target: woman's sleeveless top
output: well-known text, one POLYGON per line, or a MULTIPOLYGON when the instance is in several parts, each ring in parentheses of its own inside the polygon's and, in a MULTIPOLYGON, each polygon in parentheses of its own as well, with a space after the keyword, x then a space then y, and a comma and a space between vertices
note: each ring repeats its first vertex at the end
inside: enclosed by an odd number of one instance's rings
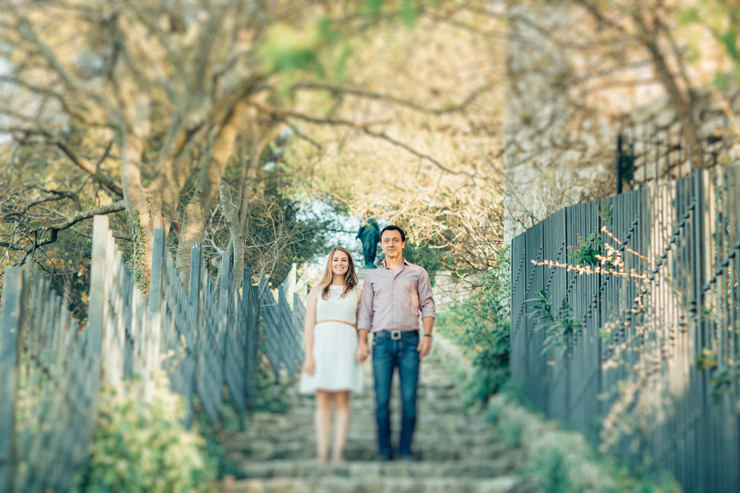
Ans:
POLYGON ((320 292, 318 297, 316 319, 317 323, 324 321, 341 321, 355 326, 357 322, 357 310, 358 304, 357 297, 354 290, 350 290, 343 299, 341 296, 344 290, 344 286, 336 286, 332 285, 330 288, 328 299, 324 300, 320 292))

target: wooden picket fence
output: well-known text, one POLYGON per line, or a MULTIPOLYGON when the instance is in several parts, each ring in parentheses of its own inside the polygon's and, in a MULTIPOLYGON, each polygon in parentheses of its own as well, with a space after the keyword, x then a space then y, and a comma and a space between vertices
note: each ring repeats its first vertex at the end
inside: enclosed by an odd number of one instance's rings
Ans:
MULTIPOLYGON (((191 424, 196 397, 209 419, 217 422, 223 405, 231 405, 240 416, 248 412, 256 397, 255 378, 263 353, 277 377, 284 367, 293 378, 302 359, 302 329, 305 318, 305 281, 297 282, 295 268, 278 290, 277 301, 267 285, 237 287, 230 258, 224 255, 219 286, 213 285, 205 267, 200 244, 192 243, 189 287, 182 285, 161 229, 155 231, 148 301, 127 267, 109 229, 106 215, 94 218, 88 322, 82 331, 44 273, 30 266, 6 268, 0 319, 0 492, 27 492, 66 491, 76 470, 86 459, 95 428, 97 397, 104 386, 121 387, 126 380, 140 377, 150 389, 156 372, 163 371, 169 376, 172 389, 184 396, 189 405, 185 425, 191 424), (285 295, 288 291, 292 296, 292 309, 285 295)), ((249 284, 250 272, 245 268, 243 279, 249 284)))

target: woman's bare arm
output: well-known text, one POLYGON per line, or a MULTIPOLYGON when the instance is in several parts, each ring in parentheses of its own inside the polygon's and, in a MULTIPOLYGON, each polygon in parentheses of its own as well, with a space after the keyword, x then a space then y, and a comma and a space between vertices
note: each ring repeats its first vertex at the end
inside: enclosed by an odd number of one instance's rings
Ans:
POLYGON ((315 372, 315 363, 313 351, 314 339, 314 330, 316 323, 316 314, 317 300, 319 291, 319 287, 315 286, 310 292, 307 299, 306 320, 305 318, 304 334, 305 350, 304 369, 307 373, 312 374, 315 372))
MULTIPOLYGON (((356 361, 361 364, 367 357, 369 353, 368 352, 367 347, 360 344, 359 343, 356 355, 356 361)), ((357 297, 358 302, 357 311, 357 317, 359 320, 359 313, 361 304, 362 294, 362 289, 358 287, 355 288, 355 293, 357 297)))
POLYGON ((355 287, 354 289, 356 296, 358 304, 357 307, 357 315, 359 318, 360 304, 362 296, 362 289, 358 287, 355 287))

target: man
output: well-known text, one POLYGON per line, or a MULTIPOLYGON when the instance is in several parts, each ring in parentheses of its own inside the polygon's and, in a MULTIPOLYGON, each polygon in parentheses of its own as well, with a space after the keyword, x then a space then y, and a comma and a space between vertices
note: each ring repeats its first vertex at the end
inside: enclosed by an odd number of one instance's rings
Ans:
POLYGON ((375 384, 378 443, 381 460, 391 460, 394 455, 391 445, 390 400, 393 372, 398 367, 401 386, 402 408, 402 423, 398 454, 400 460, 413 460, 411 446, 416 419, 416 401, 420 362, 430 351, 435 310, 429 274, 421 267, 410 263, 403 258, 403 249, 405 245, 405 234, 401 228, 392 225, 384 228, 381 233, 381 247, 385 254, 385 260, 365 278, 358 320, 359 340, 357 354, 358 361, 364 361, 369 354, 368 333, 373 332, 373 350, 372 359, 375 384), (420 313, 423 321, 424 333, 420 336, 418 328, 420 313))

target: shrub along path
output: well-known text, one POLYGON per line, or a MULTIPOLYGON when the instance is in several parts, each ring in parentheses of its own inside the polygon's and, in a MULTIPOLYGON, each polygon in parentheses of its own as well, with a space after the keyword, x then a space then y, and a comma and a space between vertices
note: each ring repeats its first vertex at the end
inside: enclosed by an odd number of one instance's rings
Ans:
MULTIPOLYGON (((372 380, 368 364, 364 394, 352 398, 352 421, 345 455, 347 462, 340 464, 322 464, 315 461, 314 414, 314 398, 292 395, 292 406, 286 414, 254 413, 247 431, 229 435, 224 444, 228 457, 241 467, 248 479, 222 482, 224 492, 264 493, 323 492, 487 492, 493 493, 538 491, 536 487, 521 474, 525 459, 523 451, 516 446, 506 446, 481 415, 466 413, 461 388, 464 379, 449 368, 441 359, 454 357, 454 353, 444 349, 446 341, 435 340, 435 350, 423 361, 419 388, 417 428, 414 439, 415 462, 376 462, 376 434, 372 380)), ((397 440, 400 423, 400 394, 396 386, 392 399, 393 436, 397 440)))

